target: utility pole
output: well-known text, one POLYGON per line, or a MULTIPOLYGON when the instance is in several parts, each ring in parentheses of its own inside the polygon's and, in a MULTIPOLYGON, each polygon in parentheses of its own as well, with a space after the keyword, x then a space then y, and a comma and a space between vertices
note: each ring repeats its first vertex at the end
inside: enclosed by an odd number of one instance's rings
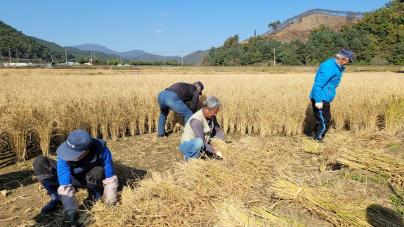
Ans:
POLYGON ((184 57, 182 55, 182 69, 184 66, 184 57))
POLYGON ((65 63, 67 66, 68 62, 67 55, 67 51, 65 47, 65 63))
POLYGON ((276 48, 274 48, 274 52, 272 53, 274 53, 273 58, 273 65, 276 66, 276 48))
POLYGON ((9 46, 9 62, 11 65, 11 50, 9 46))

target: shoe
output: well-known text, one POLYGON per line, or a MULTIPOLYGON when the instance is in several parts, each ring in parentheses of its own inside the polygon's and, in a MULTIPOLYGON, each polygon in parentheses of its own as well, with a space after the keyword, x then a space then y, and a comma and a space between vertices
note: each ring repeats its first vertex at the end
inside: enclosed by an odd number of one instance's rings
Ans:
POLYGON ((313 138, 313 140, 320 143, 324 143, 323 139, 321 138, 313 138))
POLYGON ((61 200, 60 202, 59 197, 52 194, 51 196, 51 200, 41 209, 41 213, 46 214, 52 213, 54 211, 61 205, 61 200))

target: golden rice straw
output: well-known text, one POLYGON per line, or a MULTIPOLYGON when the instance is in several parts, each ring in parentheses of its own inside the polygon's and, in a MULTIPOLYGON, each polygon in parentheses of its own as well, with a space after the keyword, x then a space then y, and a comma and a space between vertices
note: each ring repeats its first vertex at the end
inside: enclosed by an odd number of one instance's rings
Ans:
POLYGON ((331 223, 338 226, 372 226, 367 222, 366 215, 366 205, 362 204, 351 204, 347 202, 349 201, 337 203, 338 200, 334 198, 337 196, 321 188, 310 188, 302 187, 285 179, 279 178, 273 183, 271 188, 277 197, 284 199, 290 199, 298 202, 307 209, 316 213, 331 223))

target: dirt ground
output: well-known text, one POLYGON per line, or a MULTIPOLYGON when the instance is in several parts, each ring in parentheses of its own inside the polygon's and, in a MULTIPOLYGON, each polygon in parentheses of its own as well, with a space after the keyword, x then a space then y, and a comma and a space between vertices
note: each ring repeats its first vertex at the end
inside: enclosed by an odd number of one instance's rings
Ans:
MULTIPOLYGON (((390 210, 395 210, 390 198, 396 194, 402 203, 402 198, 388 186, 386 179, 362 170, 352 170, 348 168, 328 166, 326 171, 319 172, 320 159, 318 155, 300 151, 305 147, 301 144, 307 139, 302 136, 286 137, 228 136, 228 140, 233 144, 237 144, 240 148, 254 152, 254 149, 263 149, 274 144, 278 146, 285 144, 296 148, 293 153, 287 166, 280 168, 280 171, 285 171, 295 178, 313 185, 326 184, 330 182, 343 181, 343 184, 352 184, 352 187, 365 187, 366 192, 384 199, 383 206, 390 210), (257 144, 253 148, 249 145, 253 143, 257 144), (362 180, 366 178, 366 186, 362 180)), ((0 226, 66 226, 61 210, 52 216, 38 216, 41 208, 49 199, 45 192, 33 175, 31 166, 33 159, 23 163, 16 164, 0 169, 0 208, 0 226)), ((132 182, 142 178, 154 171, 160 172, 168 170, 177 162, 184 161, 177 148, 180 138, 178 134, 173 134, 168 137, 157 139, 154 134, 119 139, 119 141, 107 141, 108 145, 113 154, 116 170, 122 186, 128 181, 132 182)), ((306 226, 332 226, 331 224, 296 204, 288 202, 279 202, 273 211, 290 217, 306 226)), ((404 139, 398 143, 390 144, 385 149, 402 160, 404 151, 404 139)), ((85 196, 86 192, 82 190, 77 194, 81 201, 85 196)), ((81 205, 80 209, 82 213, 86 213, 87 208, 81 205)), ((328 147, 327 143, 321 146, 328 147)))
MULTIPOLYGON (((34 176, 32 169, 33 158, 24 163, 19 163, 0 169, 0 189, 4 194, 0 195, 0 203, 1 207, 0 214, 0 226, 20 226, 45 225, 54 226, 54 224, 63 224, 59 222, 55 223, 55 218, 60 219, 60 212, 54 216, 40 217, 36 217, 39 213, 43 205, 46 204, 49 198, 46 193, 34 176)), ((177 135, 173 135, 159 139, 158 140, 154 134, 121 139, 117 141, 108 141, 107 144, 112 152, 115 163, 115 167, 122 186, 127 181, 133 181, 142 177, 145 177, 148 172, 155 171, 164 171, 170 168, 173 163, 184 160, 177 148, 180 137, 177 135)), ((79 198, 85 198, 85 191, 80 191, 79 198)))

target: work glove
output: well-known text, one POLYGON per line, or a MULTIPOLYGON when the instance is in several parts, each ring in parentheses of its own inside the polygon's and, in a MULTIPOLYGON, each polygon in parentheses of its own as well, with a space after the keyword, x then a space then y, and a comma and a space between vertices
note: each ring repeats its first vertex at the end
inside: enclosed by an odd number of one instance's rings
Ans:
POLYGON ((323 107, 323 102, 317 102, 316 101, 315 106, 317 109, 322 109, 323 107))
POLYGON ((221 152, 217 151, 216 151, 213 153, 212 154, 211 158, 213 158, 217 160, 223 160, 223 156, 221 152))
POLYGON ((104 191, 103 198, 104 196, 104 201, 107 205, 111 205, 116 202, 117 198, 118 179, 116 175, 112 176, 103 180, 104 191))
POLYGON ((78 203, 75 197, 75 188, 71 185, 62 185, 58 187, 58 193, 60 196, 60 200, 61 200, 65 211, 69 213, 76 212, 78 208, 78 203))
POLYGON ((216 151, 216 156, 217 156, 222 159, 223 159, 223 155, 220 151, 216 151))

